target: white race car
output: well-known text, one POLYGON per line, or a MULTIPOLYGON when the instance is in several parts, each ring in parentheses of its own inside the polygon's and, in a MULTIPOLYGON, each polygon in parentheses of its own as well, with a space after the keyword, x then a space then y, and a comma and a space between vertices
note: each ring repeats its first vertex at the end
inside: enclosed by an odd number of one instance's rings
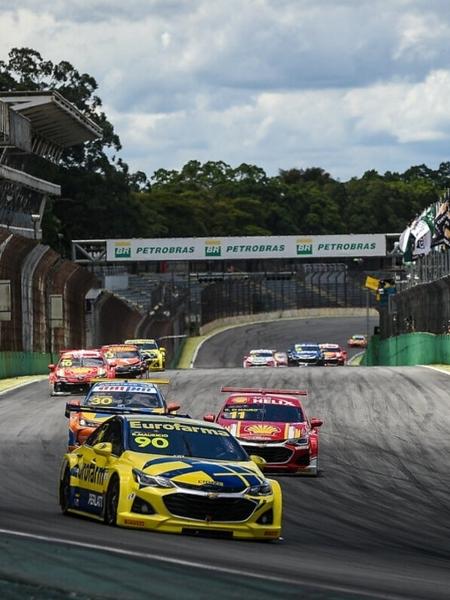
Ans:
POLYGON ((243 368, 258 367, 272 367, 287 366, 287 356, 285 352, 279 352, 275 350, 267 349, 253 349, 244 357, 243 364, 243 368))

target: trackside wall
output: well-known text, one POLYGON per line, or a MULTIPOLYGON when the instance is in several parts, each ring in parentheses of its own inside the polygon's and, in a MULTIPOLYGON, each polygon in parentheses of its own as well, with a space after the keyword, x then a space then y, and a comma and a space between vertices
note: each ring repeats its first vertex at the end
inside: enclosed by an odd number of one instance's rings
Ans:
POLYGON ((87 292, 96 282, 95 277, 81 266, 64 259, 49 247, 38 243, 34 240, 10 233, 7 229, 0 228, 0 280, 10 283, 10 315, 6 311, 0 312, 0 373, 6 372, 6 376, 18 374, 32 374, 48 372, 47 365, 62 349, 68 347, 79 348, 85 346, 85 297, 87 292), (51 307, 52 296, 62 297, 62 314, 52 314, 51 307))
POLYGON ((0 352, 0 379, 29 375, 44 374, 48 372, 48 365, 51 361, 51 355, 46 353, 20 352, 0 352))
POLYGON ((426 332, 403 334, 386 339, 382 339, 378 336, 373 336, 361 361, 361 365, 370 366, 411 366, 421 364, 450 364, 450 335, 438 335, 426 332))

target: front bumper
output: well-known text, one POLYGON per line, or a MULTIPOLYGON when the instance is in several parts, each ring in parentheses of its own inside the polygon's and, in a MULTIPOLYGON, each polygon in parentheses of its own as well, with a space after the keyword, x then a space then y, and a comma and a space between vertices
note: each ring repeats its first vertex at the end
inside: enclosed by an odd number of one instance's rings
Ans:
POLYGON ((303 474, 316 474, 318 463, 317 456, 312 456, 309 445, 302 446, 298 446, 287 444, 283 442, 279 443, 259 444, 255 442, 246 442, 239 439, 239 442, 249 455, 259 455, 267 461, 262 470, 268 473, 303 474))
POLYGON ((147 487, 136 490, 132 493, 121 492, 117 521, 120 526, 165 532, 195 535, 214 535, 239 539, 275 540, 279 538, 281 531, 281 490, 278 483, 272 481, 273 495, 258 497, 236 494, 209 494, 201 492, 194 492, 181 488, 160 489, 147 487), (142 500, 148 505, 146 510, 153 510, 152 514, 144 514, 142 500), (243 504, 243 507, 236 507, 239 503, 243 504))
POLYGON ((319 359, 307 359, 299 358, 297 359, 290 359, 289 364, 292 366, 323 366, 324 362, 323 360, 319 359))
POLYGON ((147 370, 147 366, 141 366, 138 368, 131 367, 127 367, 123 366, 124 367, 116 367, 115 373, 117 378, 132 377, 130 378, 136 377, 140 377, 147 370))
POLYGON ((325 359, 325 366, 344 366, 345 364, 345 360, 343 359, 325 359))
POLYGON ((147 368, 151 371, 162 371, 165 369, 164 362, 161 358, 156 357, 154 358, 147 358, 146 360, 147 368))

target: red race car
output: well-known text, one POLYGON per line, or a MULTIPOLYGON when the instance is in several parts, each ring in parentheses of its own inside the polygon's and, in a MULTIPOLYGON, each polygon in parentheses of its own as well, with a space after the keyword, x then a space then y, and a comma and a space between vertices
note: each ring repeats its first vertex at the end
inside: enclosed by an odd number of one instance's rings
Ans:
POLYGON ((324 362, 325 366, 330 365, 344 366, 347 360, 347 352, 337 344, 325 343, 319 345, 323 353, 324 357, 324 362))
POLYGON ((115 372, 114 366, 107 363, 101 352, 94 350, 80 350, 64 350, 60 352, 60 357, 58 363, 47 365, 50 371, 49 376, 49 387, 51 395, 55 395, 73 392, 75 391, 80 392, 85 391, 89 386, 93 379, 100 378, 115 378, 115 372))
POLYGON ((305 396, 306 392, 301 390, 222 387, 222 392, 231 392, 218 416, 210 414, 204 416, 205 421, 216 422, 228 429, 238 440, 249 455, 257 455, 265 459, 266 464, 262 467, 264 471, 275 473, 318 475, 318 452, 319 448, 318 429, 322 424, 322 420, 315 418, 308 419, 301 401, 297 396, 305 396))
POLYGON ((147 372, 148 368, 145 358, 139 351, 138 347, 133 344, 113 344, 101 346, 101 350, 102 354, 110 365, 115 365, 115 369, 116 377, 121 378, 134 378, 141 377, 147 372))

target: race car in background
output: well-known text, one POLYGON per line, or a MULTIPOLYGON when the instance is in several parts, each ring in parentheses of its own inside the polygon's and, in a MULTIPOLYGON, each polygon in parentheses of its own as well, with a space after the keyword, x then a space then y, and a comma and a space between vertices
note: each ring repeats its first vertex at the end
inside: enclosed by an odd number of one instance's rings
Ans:
POLYGON ((131 378, 142 377, 147 371, 147 364, 145 359, 140 353, 136 345, 130 344, 113 344, 101 346, 101 350, 102 354, 110 365, 115 365, 115 371, 116 377, 123 378, 131 378))
POLYGON ((115 378, 115 363, 108 364, 102 353, 96 350, 80 350, 64 350, 60 352, 60 357, 57 364, 49 364, 49 388, 51 395, 63 394, 73 392, 82 392, 87 390, 93 379, 100 378, 115 378))
POLYGON ((287 352, 289 366, 324 366, 324 355, 319 345, 315 343, 296 343, 287 352))
POLYGON ((151 371, 162 371, 165 369, 166 355, 166 350, 164 347, 160 347, 155 339, 130 339, 125 341, 125 344, 132 344, 136 346, 146 361, 148 369, 151 371))
POLYGON ((324 361, 325 365, 331 365, 344 366, 347 360, 347 352, 343 349, 337 344, 328 343, 324 343, 319 345, 324 355, 324 361))
POLYGON ((94 383, 83 401, 70 402, 66 407, 66 415, 69 419, 69 439, 68 446, 70 451, 84 443, 97 427, 114 413, 116 409, 136 409, 140 412, 145 413, 167 414, 177 410, 181 407, 175 403, 166 403, 164 396, 158 386, 164 384, 169 384, 169 380, 165 379, 151 380, 147 379, 144 381, 123 381, 119 380, 113 381, 105 380, 94 383))
POLYGON ((281 531, 282 497, 279 483, 266 478, 255 463, 261 459, 252 460, 228 431, 220 426, 177 416, 118 414, 99 426, 75 452, 65 454, 60 472, 59 501, 62 512, 81 514, 112 525, 171 533, 216 535, 220 537, 262 540, 274 540, 279 538, 281 531))
POLYGON ((367 339, 365 335, 354 335, 348 339, 347 343, 349 347, 358 347, 365 348, 367 345, 367 339))
POLYGON ((243 368, 262 367, 272 367, 287 366, 287 357, 286 353, 267 349, 255 349, 250 351, 245 357, 244 355, 243 364, 243 368))
POLYGON ((306 392, 302 390, 246 388, 223 387, 221 391, 231 393, 218 415, 210 414, 204 416, 205 421, 218 423, 230 431, 237 439, 248 454, 262 457, 267 462, 262 466, 263 471, 276 473, 318 475, 318 464, 319 442, 318 429, 322 424, 322 420, 315 418, 308 419, 299 396, 306 396, 306 392))

